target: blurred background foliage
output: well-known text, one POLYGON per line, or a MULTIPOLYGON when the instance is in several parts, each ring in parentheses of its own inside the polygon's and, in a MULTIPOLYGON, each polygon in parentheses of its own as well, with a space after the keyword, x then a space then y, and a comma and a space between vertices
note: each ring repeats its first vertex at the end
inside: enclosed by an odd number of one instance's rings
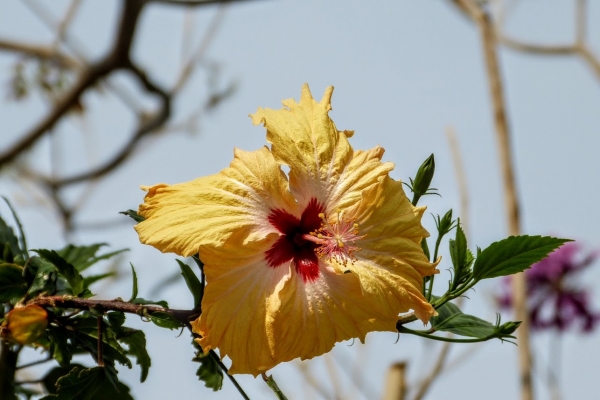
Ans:
MULTIPOLYGON (((600 36, 600 4, 583 0, 566 0, 550 5, 539 2, 458 0, 350 5, 343 2, 295 4, 287 1, 117 0, 103 2, 22 0, 0 4, 0 61, 3 102, 0 112, 0 191, 19 211, 32 248, 63 248, 69 243, 109 242, 111 251, 125 247, 132 249, 125 257, 138 267, 143 296, 169 298, 182 307, 191 303, 174 261, 138 245, 130 219, 116 214, 141 202, 140 184, 183 181, 220 170, 228 164, 233 146, 251 150, 264 145, 263 131, 251 127, 246 115, 262 105, 277 108, 282 97, 297 96, 301 84, 307 80, 317 93, 328 84, 336 84, 332 115, 340 129, 355 129, 354 148, 386 147, 388 159, 396 163, 395 178, 407 180, 414 167, 434 151, 439 170, 434 185, 445 198, 429 196, 421 201, 436 215, 455 208, 471 242, 482 246, 516 231, 577 238, 591 252, 600 243, 597 183, 600 173, 594 162, 600 143, 600 65, 597 40, 600 36)), ((470 349, 418 344, 403 336, 396 347, 394 335, 371 335, 366 345, 340 346, 320 359, 276 368, 280 386, 293 397, 376 398, 389 391, 386 385, 402 370, 408 398, 447 396, 467 398, 498 397, 582 398, 600 388, 592 373, 599 367, 600 350, 593 322, 583 338, 565 330, 532 332, 532 362, 520 360, 533 381, 531 391, 519 386, 516 368, 518 350, 494 343, 470 349), (466 388, 455 383, 464 374, 471 378, 466 388), (487 383, 505 390, 488 393, 487 383)), ((189 343, 179 344, 169 330, 148 338, 157 377, 137 386, 138 371, 122 374, 140 399, 164 396, 172 390, 184 392, 204 390, 194 376, 197 366, 190 365, 189 343)), ((121 254, 101 266, 114 280, 97 286, 96 293, 107 299, 130 292, 131 275, 121 254)), ((590 321, 596 321, 591 282, 600 280, 592 259, 584 280, 559 279, 572 293, 584 292, 590 321)), ((494 316, 497 283, 469 295, 475 311, 494 316)), ((252 397, 265 396, 263 383, 241 376, 252 397)), ((215 398, 235 396, 226 386, 215 398)), ((423 221, 432 233, 436 224, 426 216, 423 221)), ((526 314, 526 300, 518 308, 526 314)))

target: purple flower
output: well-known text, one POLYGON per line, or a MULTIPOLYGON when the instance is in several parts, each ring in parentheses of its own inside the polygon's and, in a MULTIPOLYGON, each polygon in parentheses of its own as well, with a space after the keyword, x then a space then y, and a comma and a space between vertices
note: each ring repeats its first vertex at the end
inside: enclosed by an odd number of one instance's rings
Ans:
MULTIPOLYGON (((590 293, 574 279, 578 273, 593 263, 598 256, 597 251, 582 255, 579 244, 573 242, 569 242, 553 252, 546 258, 535 264, 525 272, 527 284, 527 304, 532 329, 541 330, 554 328, 560 331, 564 331, 579 321, 582 332, 591 332, 600 320, 600 313, 595 312, 590 309, 590 293)), ((495 299, 501 308, 512 309, 512 301, 511 278, 506 276, 502 283, 503 293, 495 299)))

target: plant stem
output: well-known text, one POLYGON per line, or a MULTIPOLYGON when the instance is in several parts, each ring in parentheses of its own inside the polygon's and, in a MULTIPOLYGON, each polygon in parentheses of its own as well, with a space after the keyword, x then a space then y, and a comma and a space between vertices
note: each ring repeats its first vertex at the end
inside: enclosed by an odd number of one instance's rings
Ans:
POLYGON ((218 355, 213 351, 215 350, 210 350, 209 353, 212 358, 217 362, 219 366, 225 373, 230 380, 234 385, 242 397, 246 400, 250 400, 249 398, 243 389, 234 377, 228 373, 228 369, 224 364, 218 355))
POLYGON ((436 336, 431 334, 426 331, 413 330, 402 326, 397 330, 401 333, 411 334, 429 339, 446 342, 457 343, 474 343, 487 341, 496 336, 492 335, 481 338, 463 339, 458 339, 450 337, 442 336, 436 336))
POLYGON ((14 349, 10 348, 13 347, 6 342, 0 341, 0 399, 7 400, 17 399, 14 392, 14 381, 18 357, 21 347, 14 349))
POLYGON ((263 379, 275 394, 277 396, 278 400, 287 400, 287 398, 284 394, 280 389, 272 376, 273 375, 268 376, 264 373, 262 373, 262 377, 263 379))
POLYGON ((181 323, 185 325, 191 317, 195 317, 198 311, 192 310, 182 310, 170 309, 158 306, 128 303, 120 299, 108 300, 82 299, 70 296, 46 296, 33 299, 29 304, 36 304, 40 306, 53 307, 58 307, 89 310, 91 308, 99 307, 106 311, 118 311, 126 313, 141 315, 147 314, 151 315, 156 312, 162 312, 170 314, 181 323))
POLYGON ((97 363, 99 367, 104 367, 103 350, 103 318, 104 317, 101 316, 97 317, 97 339, 98 343, 97 348, 97 363))

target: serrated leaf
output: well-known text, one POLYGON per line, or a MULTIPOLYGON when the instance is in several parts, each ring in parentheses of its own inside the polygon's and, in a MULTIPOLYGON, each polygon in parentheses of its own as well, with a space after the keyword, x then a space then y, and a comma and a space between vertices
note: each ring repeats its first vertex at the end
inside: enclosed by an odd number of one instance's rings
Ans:
POLYGON ((8 264, 0 264, 0 302, 16 302, 27 293, 27 283, 23 277, 23 268, 14 264, 8 264))
POLYGON ((203 381, 206 387, 211 389, 214 391, 219 391, 222 387, 223 377, 223 373, 217 362, 215 360, 210 354, 211 353, 204 354, 201 352, 193 359, 193 361, 201 363, 196 373, 199 379, 199 380, 203 381))
POLYGON ((189 266, 181 261, 180 260, 176 260, 179 265, 181 270, 181 274, 184 278, 186 284, 194 299, 194 310, 199 308, 203 293, 203 287, 200 281, 189 266))
POLYGON ((52 295, 56 293, 56 287, 57 269, 53 264, 39 257, 35 256, 30 258, 27 263, 25 269, 25 274, 30 276, 33 275, 30 285, 27 292, 28 295, 33 295, 45 292, 49 295, 52 295))
POLYGON ((75 367, 66 375, 58 379, 56 383, 57 389, 56 394, 52 394, 44 397, 40 400, 104 400, 108 399, 115 400, 133 400, 133 398, 129 393, 129 388, 125 385, 117 381, 115 387, 107 375, 106 369, 102 367, 98 367, 87 369, 82 369, 75 367))
POLYGON ((75 268, 75 267, 59 255, 56 251, 43 249, 36 249, 38 250, 33 250, 41 256, 41 257, 55 265, 58 271, 67 281, 74 295, 77 296, 84 291, 84 285, 83 278, 75 268))
POLYGON ((468 280, 470 263, 469 258, 470 253, 467 247, 467 242, 466 237, 460 223, 460 219, 457 219, 455 240, 449 240, 449 247, 454 273, 452 283, 452 289, 454 289, 464 282, 468 280))
POLYGON ((130 302, 132 302, 137 298, 138 292, 137 275, 135 271, 134 267, 132 263, 130 263, 131 268, 132 272, 132 281, 133 279, 132 288, 132 295, 129 301, 130 302))
POLYGON ((128 249, 123 249, 97 256, 96 254, 101 247, 106 246, 106 243, 99 243, 87 246, 79 246, 69 245, 57 252, 62 257, 76 268, 80 272, 81 272, 98 262, 102 260, 108 259, 127 250, 128 249))
POLYGON ((163 300, 153 301, 155 300, 150 300, 142 298, 137 298, 134 300, 129 302, 133 303, 131 304, 151 305, 158 305, 164 308, 169 308, 167 302, 163 300))
POLYGON ((489 337, 495 333, 495 326, 488 322, 472 315, 465 314, 453 303, 448 302, 437 309, 439 315, 431 318, 431 326, 438 331, 444 331, 453 333, 457 335, 479 338, 489 337))
POLYGON ((165 328, 172 330, 174 329, 178 329, 182 327, 182 325, 175 317, 168 313, 164 312, 153 312, 149 317, 152 322, 156 325, 160 327, 165 328))
POLYGON ((47 392, 51 394, 56 394, 56 382, 62 377, 66 375, 74 368, 78 368, 82 370, 86 368, 80 364, 72 364, 65 367, 56 367, 47 372, 43 379, 42 377, 42 382, 47 392))
POLYGON ((141 367, 140 382, 144 382, 146 380, 151 363, 151 359, 147 351, 145 335, 143 331, 128 328, 119 336, 118 340, 122 342, 128 346, 128 353, 136 358, 136 363, 141 367))
POLYGON ((512 236, 500 241, 492 243, 491 245, 479 253, 473 266, 473 277, 476 281, 486 279, 514 274, 523 271, 544 258, 550 253, 566 242, 571 241, 568 239, 564 239, 549 237, 521 235, 523 236, 512 236))
POLYGON ((135 221, 139 223, 145 220, 145 218, 138 214, 136 211, 129 209, 129 210, 121 212, 118 213, 121 214, 131 217, 134 221, 135 221))

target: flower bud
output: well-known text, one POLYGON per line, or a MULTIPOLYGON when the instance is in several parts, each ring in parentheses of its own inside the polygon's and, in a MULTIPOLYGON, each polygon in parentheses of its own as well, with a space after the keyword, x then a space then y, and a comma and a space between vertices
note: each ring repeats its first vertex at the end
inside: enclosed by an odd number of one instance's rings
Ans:
POLYGON ((420 197, 426 194, 429 188, 435 171, 435 167, 434 154, 431 154, 421 165, 412 184, 412 189, 414 194, 412 203, 415 205, 420 197))

